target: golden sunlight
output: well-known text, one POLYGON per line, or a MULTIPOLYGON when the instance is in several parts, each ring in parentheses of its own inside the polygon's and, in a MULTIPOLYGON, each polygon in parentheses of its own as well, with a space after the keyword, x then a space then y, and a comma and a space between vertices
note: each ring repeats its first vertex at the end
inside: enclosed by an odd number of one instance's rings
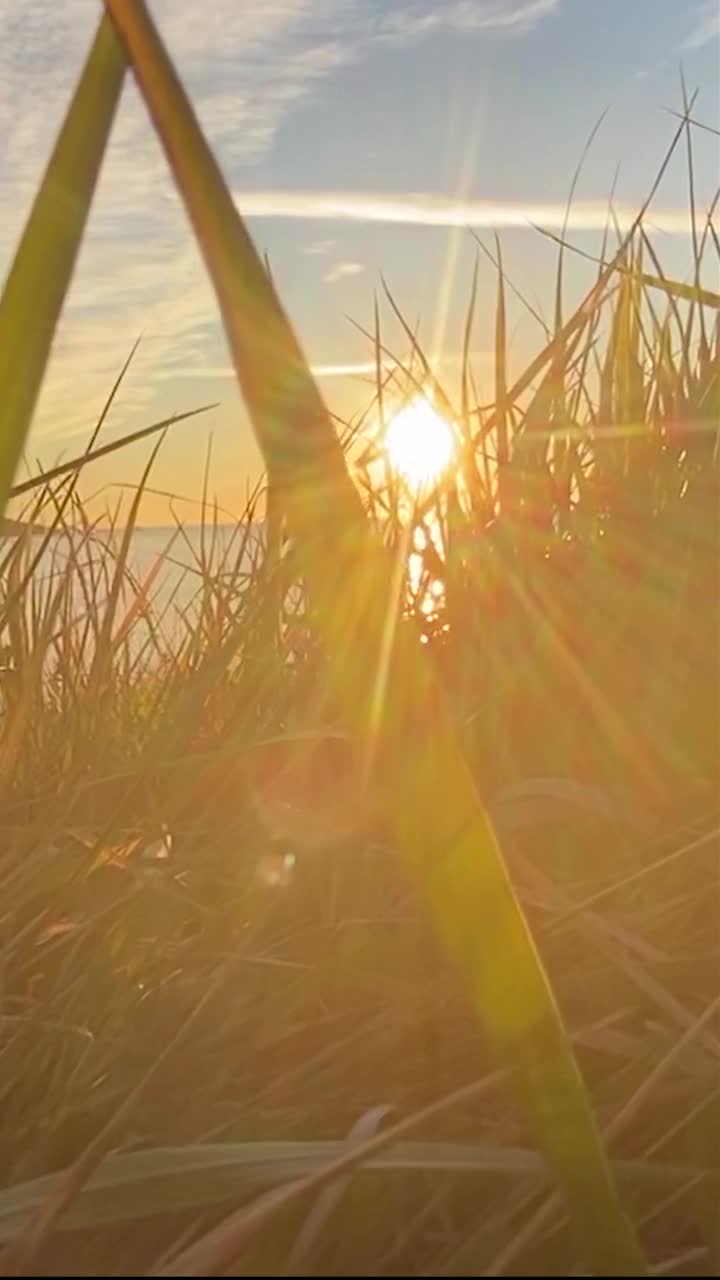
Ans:
POLYGON ((451 463, 455 455, 457 443, 452 427, 437 411, 424 395, 417 395, 398 411, 388 424, 385 439, 385 449, 392 466, 406 481, 411 488, 419 490, 437 480, 451 463))

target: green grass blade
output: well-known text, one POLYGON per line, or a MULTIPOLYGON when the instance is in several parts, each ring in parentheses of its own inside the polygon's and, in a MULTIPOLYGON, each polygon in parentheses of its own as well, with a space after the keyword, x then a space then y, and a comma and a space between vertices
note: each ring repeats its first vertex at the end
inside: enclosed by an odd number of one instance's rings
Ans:
MULTIPOLYGON (((321 1141, 266 1141, 153 1148, 108 1156, 88 1181, 61 1224, 64 1230, 91 1230, 103 1225, 212 1206, 267 1187, 278 1186, 316 1174, 352 1149, 352 1141, 325 1140, 321 1141)), ((358 1171, 378 1176, 392 1173, 504 1177, 510 1179, 525 1176, 545 1177, 542 1158, 530 1148, 475 1143, 404 1141, 363 1160, 358 1171)), ((35 1211, 54 1193, 63 1175, 52 1174, 0 1191, 0 1243, 17 1237, 35 1211)), ((667 1190, 680 1186, 698 1170, 679 1164, 633 1159, 613 1162, 618 1176, 624 1183, 667 1190)), ((708 1187, 717 1186, 718 1174, 710 1168, 705 1172, 708 1187)))
POLYGON ((0 440, 0 515, 4 511, 45 371, 53 336, 73 270, 122 86, 125 64, 122 51, 108 18, 103 17, 37 195, 0 300, 0 384, 4 388, 0 440))
MULTIPOLYGON (((500 1056, 514 1065, 519 1091, 533 1121, 547 1159, 566 1196, 579 1246, 594 1273, 641 1274, 644 1268, 633 1233, 622 1212, 577 1065, 543 969, 458 742, 450 715, 412 630, 396 626, 381 736, 375 744, 387 815, 398 844, 421 885, 438 930, 465 979, 475 1008, 500 1056)), ((397 605, 391 560, 370 529, 323 402, 295 337, 144 4, 136 0, 106 0, 159 134, 215 287, 238 377, 270 475, 279 488, 331 664, 327 696, 360 735, 367 733, 381 659, 397 605)))

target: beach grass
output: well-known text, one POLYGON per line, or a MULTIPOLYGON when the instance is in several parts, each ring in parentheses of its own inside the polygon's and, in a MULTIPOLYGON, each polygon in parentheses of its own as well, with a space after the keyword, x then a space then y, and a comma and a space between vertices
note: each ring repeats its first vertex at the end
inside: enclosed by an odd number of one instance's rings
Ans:
MULTIPOLYGON (((442 386, 392 294, 384 304, 406 332, 407 357, 387 361, 379 309, 373 339, 378 381, 366 416, 335 433, 265 271, 233 209, 141 6, 109 3, 206 257, 269 480, 230 531, 206 501, 198 540, 181 525, 141 579, 132 564, 135 524, 159 444, 154 445, 124 528, 99 531, 84 510, 77 481, 92 458, 33 483, 24 520, 0 548, 2 677, 3 1155, 7 1189, 0 1197, 8 1273, 89 1259, 105 1275, 117 1264, 178 1274, 531 1274, 716 1272, 720 1034, 717 938, 720 332, 715 221, 692 208, 692 283, 668 279, 641 214, 628 235, 606 235, 591 292, 568 317, 563 313, 561 258, 553 318, 537 358, 513 378, 506 346, 506 274, 497 248, 495 384, 488 399, 474 389, 472 333, 478 290, 471 286, 459 390, 442 386), (381 424, 388 403, 428 395, 458 433, 458 463, 416 501, 384 466, 381 424), (182 594, 162 589, 178 557, 187 565, 182 594)), ((29 421, 47 348, 35 348, 7 438, 6 491, 29 421)), ((106 26, 89 61, 110 60, 103 107, 110 129, 118 55, 106 26)), ((51 335, 82 227, 72 227, 45 322, 51 335)), ((5 289, 0 316, 18 321, 22 292, 5 289)), ((86 205, 99 157, 87 150, 86 205)), ((26 233, 48 242, 47 221, 39 216, 26 233)))

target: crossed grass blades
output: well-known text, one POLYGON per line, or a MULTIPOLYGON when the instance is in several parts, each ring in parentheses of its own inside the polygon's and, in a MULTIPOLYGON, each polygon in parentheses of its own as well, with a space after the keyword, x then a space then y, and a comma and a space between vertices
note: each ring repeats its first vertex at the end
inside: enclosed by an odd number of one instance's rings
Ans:
MULTIPOLYGON (((715 1183, 704 1141, 716 1054, 707 891, 716 733, 706 694, 715 677, 718 337, 714 296, 699 286, 704 256, 718 252, 711 219, 694 240, 695 285, 666 281, 641 221, 603 262, 583 307, 564 321, 559 280, 554 326, 533 366, 509 386, 505 348, 505 275, 498 261, 496 390, 493 408, 478 410, 469 361, 475 290, 469 308, 460 404, 451 410, 463 439, 460 469, 404 522, 394 481, 377 482, 376 448, 354 423, 338 441, 292 333, 142 4, 108 4, 188 209, 218 295, 241 386, 268 465, 269 547, 254 553, 252 507, 227 546, 217 513, 204 508, 195 597, 167 627, 174 601, 151 607, 163 560, 139 583, 130 570, 130 540, 149 466, 117 549, 96 537, 76 494, 77 469, 46 479, 30 510, 63 567, 49 585, 39 580, 37 547, 26 532, 4 554, 7 714, 3 745, 7 832, 8 960, 18 1002, 12 1053, 32 1053, 36 1070, 9 1088, 18 1122, 9 1141, 16 1178, 73 1158, 70 1174, 51 1186, 18 1189, 6 1270, 29 1269, 52 1228, 71 1222, 103 1175, 97 1164, 136 1125, 156 1139, 169 1119, 152 1122, 154 1081, 182 1053, 206 1081, 201 1096, 227 1132, 227 1093, 263 1097, 254 1069, 286 1088, 287 1056, 271 1064, 275 1042, 302 1061, 312 983, 277 971, 254 992, 274 1009, 270 1038, 254 1067, 241 1052, 252 1010, 242 998, 218 1055, 206 1017, 238 968, 294 927, 314 972, 327 896, 312 874, 289 908, 268 908, 250 855, 229 877, 247 928, 218 901, 228 889, 228 839, 247 845, 266 757, 293 722, 336 716, 361 746, 353 778, 369 777, 385 842, 402 854, 522 1104, 491 1156, 477 1148, 412 1150, 404 1166, 438 1183, 417 1214, 460 1213, 462 1229, 445 1231, 440 1251, 445 1267, 502 1268, 538 1241, 547 1260, 563 1216, 520 1140, 527 1115, 560 1188, 589 1271, 631 1275, 643 1269, 559 1014, 477 793, 480 787, 516 859, 527 910, 535 910, 578 1047, 624 1045, 598 1095, 617 1139, 664 1084, 673 1098, 704 1085, 701 1102, 662 1136, 697 1144, 660 1174, 648 1129, 634 1131, 641 1159, 627 1174, 635 1220, 655 1240, 661 1179, 672 1204, 691 1202, 694 1232, 715 1183), (538 834, 542 808, 556 824, 573 807, 604 834, 581 870, 562 838, 538 834), (578 920, 605 977, 593 974, 598 1018, 580 1028, 588 1000, 571 976, 579 949, 578 920), (617 915, 619 833, 646 827, 624 914, 617 915), (150 1056, 127 1029, 175 975, 150 1056), (301 660, 288 663, 288 581, 303 585, 301 660), (676 797, 670 848, 646 824, 670 785, 676 797), (513 1166, 514 1195, 488 1199, 481 1175, 513 1166), (669 921, 687 972, 667 982, 665 942, 669 921), (636 1023, 638 995, 651 1009, 653 1067, 636 1023), (212 810, 228 788, 235 793, 235 827, 211 821, 212 810), (31 1100, 43 1080, 51 1126, 44 1134, 31 1100), (648 664, 642 651, 651 634, 668 638, 661 660, 648 664), (165 857, 170 831, 183 867, 163 876, 165 857), (526 725, 536 716, 543 725, 543 760, 526 725), (458 1159, 474 1173, 468 1192, 457 1186, 458 1159), (419 565, 410 587, 403 569, 411 545, 419 565), (292 534, 290 555, 282 554, 283 522, 292 534), (664 881, 683 866, 683 889, 664 881), (430 581, 444 588, 428 609, 430 581)), ((3 432, 7 492, 23 443, 120 87, 124 57, 107 20, 102 24, 0 303, 0 335, 11 335, 16 385, 3 432), (53 281, 40 323, 30 333, 23 304, 38 252, 53 281), (60 237, 50 234, 56 183, 80 193, 60 237), (93 145, 84 141, 84 114, 92 114, 93 145)), ((361 1009, 363 1054, 401 1044, 416 1076, 404 1101, 423 1106, 418 1029, 437 1029, 441 1080, 460 1051, 480 1065, 486 1050, 457 1003, 446 1021, 451 979, 438 955, 429 973, 416 954, 383 937, 384 978, 353 944, 343 959, 361 1009), (387 973, 397 974, 400 1030, 389 1031, 387 973)), ((341 1172, 309 1146, 278 1166, 278 1149, 248 1150, 255 1186, 299 1177, 232 1215, 163 1264, 178 1274, 214 1274, 251 1249, 258 1230, 341 1172)), ((200 1173, 202 1119, 188 1122, 191 1144, 129 1177, 141 1200, 173 1168, 181 1201, 157 1198, 157 1211, 227 1201, 237 1184, 212 1174, 229 1160, 239 1180, 243 1157, 211 1150, 200 1173)), ((315 844, 354 840, 367 854, 341 863, 355 910, 364 897, 377 918, 396 864, 359 828, 367 796, 358 783, 356 827, 315 832, 315 844)), ((409 358, 386 373, 378 319, 376 410, 396 388, 422 386, 450 407, 409 328, 409 358)), ((328 1062, 363 1112, 352 1033, 346 1025, 328 1062)), ((316 748, 306 736, 296 750, 305 794, 316 748)), ((96 1221, 127 1215, 127 1197, 110 1193, 96 1221)), ((351 1125, 340 1103, 317 1112, 315 1123, 351 1125)), ((364 1220, 367 1194, 353 1188, 351 1202, 364 1220)), ((384 1240, 376 1256, 403 1254, 397 1240, 384 1240)), ((245 1136, 256 1109, 243 1107, 245 1136)))

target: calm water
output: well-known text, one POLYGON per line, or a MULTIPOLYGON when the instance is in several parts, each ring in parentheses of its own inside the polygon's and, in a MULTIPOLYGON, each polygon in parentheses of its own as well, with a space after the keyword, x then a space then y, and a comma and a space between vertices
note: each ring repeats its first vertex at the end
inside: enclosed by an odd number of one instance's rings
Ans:
POLYGON ((174 528, 154 528, 140 529, 133 534, 129 555, 129 568, 140 583, 151 582, 149 594, 164 601, 171 597, 180 609, 197 595, 203 580, 203 565, 207 565, 213 573, 228 581, 238 572, 247 573, 261 550, 264 525, 259 523, 252 526, 244 556, 242 543, 247 531, 238 525, 222 525, 210 535, 199 526, 184 526, 181 532, 174 528))
MULTIPOLYGON (((132 605, 149 606, 155 620, 161 619, 163 632, 170 643, 184 630, 182 615, 198 606, 203 579, 203 564, 227 586, 240 575, 248 574, 261 552, 264 526, 259 522, 251 527, 243 555, 242 541, 247 531, 236 525, 218 526, 212 535, 197 526, 139 529, 132 534, 127 561, 128 574, 122 590, 117 616, 120 621, 132 605)), ((64 535, 52 539, 33 574, 35 598, 57 588, 59 579, 69 572, 73 574, 72 590, 73 614, 79 631, 87 614, 87 602, 81 579, 88 585, 92 575, 95 585, 90 594, 96 603, 107 601, 117 557, 121 550, 122 534, 106 535, 99 532, 91 542, 78 540, 75 550, 80 566, 74 566, 68 538, 64 535)), ((148 633, 141 623, 136 634, 139 641, 148 633)), ((6 583, 0 583, 0 601, 5 593, 6 583)))

